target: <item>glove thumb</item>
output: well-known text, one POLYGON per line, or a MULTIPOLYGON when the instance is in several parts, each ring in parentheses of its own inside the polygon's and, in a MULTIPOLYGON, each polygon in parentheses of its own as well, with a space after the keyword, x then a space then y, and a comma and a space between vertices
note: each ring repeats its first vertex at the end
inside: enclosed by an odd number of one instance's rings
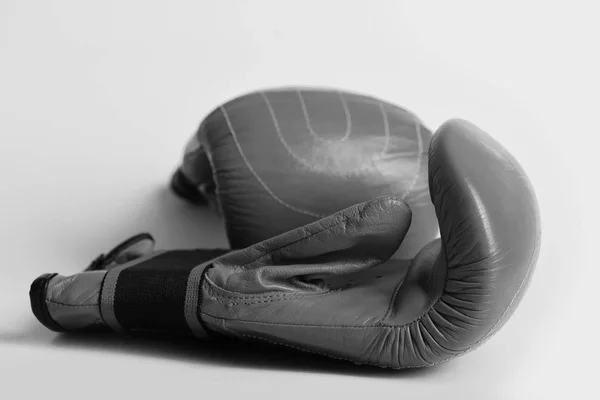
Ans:
POLYGON ((407 203, 397 197, 379 197, 370 201, 358 204, 315 222, 222 257, 212 265, 214 269, 210 274, 211 279, 222 288, 233 288, 239 292, 241 287, 247 293, 275 291, 313 290, 322 290, 325 283, 323 278, 353 273, 377 265, 388 260, 395 252, 403 241, 411 222, 411 212, 407 203))

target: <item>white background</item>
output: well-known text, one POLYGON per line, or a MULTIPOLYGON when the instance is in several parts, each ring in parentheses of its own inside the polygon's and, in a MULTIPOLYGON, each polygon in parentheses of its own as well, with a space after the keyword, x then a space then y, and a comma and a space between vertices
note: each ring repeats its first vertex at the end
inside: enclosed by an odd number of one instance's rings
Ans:
POLYGON ((0 12, 0 398, 95 399, 138 398, 357 398, 371 397, 461 399, 599 398, 598 393, 598 260, 598 143, 599 37, 597 1, 295 1, 50 1, 2 0, 0 12), (207 211, 196 210, 172 197, 165 186, 179 160, 184 144, 204 115, 219 103, 244 92, 263 87, 292 84, 333 86, 373 94, 413 110, 433 129, 450 117, 468 118, 500 140, 522 162, 538 193, 543 222, 543 246, 530 290, 511 321, 483 347, 455 361, 424 372, 400 373, 369 370, 277 352, 246 352, 121 338, 84 340, 64 337, 44 329, 32 316, 28 302, 29 283, 43 272, 76 273, 100 252, 133 233, 150 229, 164 248, 226 245, 220 221, 207 211))

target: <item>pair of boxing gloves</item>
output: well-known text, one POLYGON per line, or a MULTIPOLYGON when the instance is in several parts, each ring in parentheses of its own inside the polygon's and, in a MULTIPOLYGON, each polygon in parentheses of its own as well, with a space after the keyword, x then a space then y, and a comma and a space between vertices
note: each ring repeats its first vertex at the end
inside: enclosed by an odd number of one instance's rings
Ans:
POLYGON ((368 96, 332 90, 288 88, 251 93, 225 103, 209 114, 188 144, 182 163, 170 183, 176 193, 194 204, 211 204, 223 216, 231 249, 155 250, 151 235, 136 235, 94 261, 84 272, 67 277, 56 274, 43 274, 31 285, 30 298, 34 314, 46 327, 58 331, 85 331, 109 329, 119 332, 158 332, 193 335, 205 340, 219 337, 272 343, 363 364, 400 368, 431 366, 464 354, 492 336, 511 316, 528 286, 540 247, 540 222, 534 191, 523 169, 502 145, 472 124, 461 120, 446 121, 433 135, 413 113, 368 96))

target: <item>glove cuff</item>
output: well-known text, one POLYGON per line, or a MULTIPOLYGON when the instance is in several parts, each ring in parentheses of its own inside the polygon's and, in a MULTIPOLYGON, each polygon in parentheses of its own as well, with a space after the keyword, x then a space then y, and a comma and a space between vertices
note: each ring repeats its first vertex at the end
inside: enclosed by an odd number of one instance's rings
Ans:
POLYGON ((181 250, 154 253, 106 270, 87 271, 67 277, 55 274, 45 274, 36 279, 31 286, 30 299, 33 312, 39 321, 51 330, 62 332, 66 331, 99 330, 111 329, 120 333, 151 332, 161 332, 173 334, 194 335, 200 338, 208 338, 209 334, 200 319, 201 291, 205 270, 221 255, 228 250, 181 250))

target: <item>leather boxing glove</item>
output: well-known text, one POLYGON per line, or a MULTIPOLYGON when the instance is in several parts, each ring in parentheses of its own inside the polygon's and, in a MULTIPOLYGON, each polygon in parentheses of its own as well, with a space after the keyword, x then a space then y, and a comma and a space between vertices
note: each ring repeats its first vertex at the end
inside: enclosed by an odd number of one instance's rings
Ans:
POLYGON ((390 259, 409 231, 412 216, 409 205, 399 197, 383 196, 348 208, 327 217, 240 250, 187 250, 155 252, 143 244, 149 237, 136 237, 96 260, 87 271, 73 276, 43 275, 32 284, 30 295, 33 311, 40 321, 53 330, 78 331, 111 328, 118 332, 158 331, 194 335, 207 339, 214 335, 251 341, 263 341, 359 363, 396 368, 431 366, 464 354, 491 336, 507 321, 524 294, 536 262, 540 244, 540 222, 534 190, 520 165, 499 143, 469 123, 455 119, 442 125, 431 141, 429 152, 429 187, 442 238, 431 241, 412 260, 390 259))
POLYGON ((176 193, 192 202, 213 204, 223 215, 231 248, 242 248, 314 221, 355 204, 383 195, 399 196, 408 203, 413 213, 413 223, 397 255, 401 258, 411 258, 438 233, 434 209, 429 199, 427 183, 427 152, 432 134, 415 115, 404 109, 368 96, 333 90, 289 88, 250 93, 223 104, 208 115, 187 145, 182 165, 173 176, 172 187, 176 193))

